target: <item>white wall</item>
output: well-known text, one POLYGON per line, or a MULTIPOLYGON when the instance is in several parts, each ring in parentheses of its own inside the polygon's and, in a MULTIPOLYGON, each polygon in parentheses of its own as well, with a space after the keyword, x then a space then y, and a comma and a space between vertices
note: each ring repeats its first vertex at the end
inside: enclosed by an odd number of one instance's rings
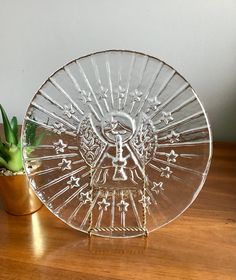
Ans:
POLYGON ((161 1, 153 0, 36 0, 0 0, 0 101, 10 114, 16 114, 22 122, 24 113, 33 95, 48 76, 69 61, 89 53, 101 50, 118 48, 140 51, 161 58, 179 71, 191 84, 203 102, 208 113, 212 127, 215 140, 236 140, 236 108, 236 0, 165 0, 161 1))

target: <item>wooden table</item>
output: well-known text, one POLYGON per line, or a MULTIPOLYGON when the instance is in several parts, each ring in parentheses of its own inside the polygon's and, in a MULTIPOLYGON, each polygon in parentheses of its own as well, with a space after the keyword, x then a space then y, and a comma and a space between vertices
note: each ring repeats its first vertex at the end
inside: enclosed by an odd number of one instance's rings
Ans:
POLYGON ((236 144, 215 143, 214 156, 208 179, 201 193, 195 202, 180 218, 163 228, 150 234, 148 238, 139 238, 120 240, 94 237, 90 238, 86 235, 71 229, 50 213, 47 209, 43 208, 33 215, 18 217, 8 215, 0 207, 0 279, 14 280, 19 279, 42 279, 46 280, 63 279, 79 279, 83 280, 92 279, 98 280, 125 279, 229 279, 236 279, 236 144))

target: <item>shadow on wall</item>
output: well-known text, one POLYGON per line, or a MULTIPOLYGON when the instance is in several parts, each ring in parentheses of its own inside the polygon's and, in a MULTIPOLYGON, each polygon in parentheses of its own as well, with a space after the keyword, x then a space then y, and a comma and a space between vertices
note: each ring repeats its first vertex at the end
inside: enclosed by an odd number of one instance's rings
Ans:
POLYGON ((212 130, 213 136, 213 141, 222 141, 235 142, 236 140, 236 84, 234 89, 231 91, 226 92, 221 99, 217 96, 216 95, 216 99, 220 99, 214 103, 214 108, 209 104, 207 104, 208 110, 208 115, 212 130), (216 108, 215 103, 217 103, 217 107, 216 108))

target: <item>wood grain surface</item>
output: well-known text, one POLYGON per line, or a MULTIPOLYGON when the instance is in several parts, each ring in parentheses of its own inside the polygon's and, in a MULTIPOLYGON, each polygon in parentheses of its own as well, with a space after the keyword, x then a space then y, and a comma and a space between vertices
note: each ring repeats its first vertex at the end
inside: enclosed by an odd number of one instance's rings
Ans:
POLYGON ((70 228, 54 216, 44 207, 32 215, 17 217, 7 214, 0 206, 0 279, 14 280, 19 279, 51 279, 79 279, 83 280, 94 279, 100 280, 133 279, 236 279, 236 144, 215 143, 213 161, 206 184, 194 204, 179 218, 170 224, 150 234, 148 238, 118 239, 107 239, 95 237, 90 238, 86 235, 70 228))

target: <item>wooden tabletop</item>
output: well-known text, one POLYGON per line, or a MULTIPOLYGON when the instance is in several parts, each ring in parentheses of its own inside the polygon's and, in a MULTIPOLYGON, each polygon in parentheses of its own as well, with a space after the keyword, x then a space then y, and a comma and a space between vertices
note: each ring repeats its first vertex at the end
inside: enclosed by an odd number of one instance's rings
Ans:
POLYGON ((136 279, 236 279, 236 144, 215 143, 213 160, 209 175, 204 187, 194 204, 179 218, 170 224, 150 234, 148 238, 118 239, 107 239, 96 237, 90 237, 72 229, 55 217, 44 207, 36 213, 32 215, 17 217, 7 214, 0 207, 0 279, 14 280, 19 279, 42 279, 46 280, 63 279, 79 279, 84 280, 93 279, 97 280, 136 279))

